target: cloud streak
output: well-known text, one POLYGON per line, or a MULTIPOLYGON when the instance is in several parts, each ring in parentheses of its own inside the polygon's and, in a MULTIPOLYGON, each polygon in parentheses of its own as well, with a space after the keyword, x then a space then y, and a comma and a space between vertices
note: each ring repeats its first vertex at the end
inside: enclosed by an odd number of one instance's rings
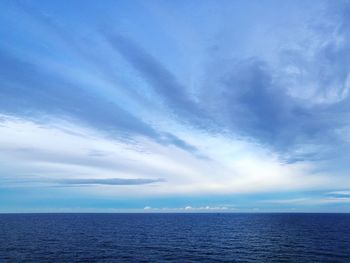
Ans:
POLYGON ((151 184, 155 183, 164 182, 164 179, 145 179, 141 178, 129 179, 118 178, 100 179, 96 178, 98 179, 61 179, 53 182, 64 185, 77 185, 81 186, 86 185, 140 185, 151 184))

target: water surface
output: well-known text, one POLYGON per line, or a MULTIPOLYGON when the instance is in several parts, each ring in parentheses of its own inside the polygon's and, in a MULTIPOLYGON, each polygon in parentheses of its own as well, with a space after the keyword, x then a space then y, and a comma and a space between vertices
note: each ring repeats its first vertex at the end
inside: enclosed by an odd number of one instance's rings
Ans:
POLYGON ((0 262, 167 262, 320 262, 350 262, 350 214, 1 214, 0 219, 0 262))

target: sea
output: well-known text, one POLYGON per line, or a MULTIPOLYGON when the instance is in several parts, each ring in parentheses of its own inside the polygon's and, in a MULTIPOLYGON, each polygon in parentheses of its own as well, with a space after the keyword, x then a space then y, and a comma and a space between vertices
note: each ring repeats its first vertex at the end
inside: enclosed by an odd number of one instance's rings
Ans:
POLYGON ((277 262, 309 262, 313 263, 322 262, 345 262, 350 263, 350 214, 259 213, 255 214, 245 213, 202 213, 172 213, 92 214, 80 214, 69 213, 65 214, 0 214, 0 262, 146 262, 264 262, 268 263, 277 262))

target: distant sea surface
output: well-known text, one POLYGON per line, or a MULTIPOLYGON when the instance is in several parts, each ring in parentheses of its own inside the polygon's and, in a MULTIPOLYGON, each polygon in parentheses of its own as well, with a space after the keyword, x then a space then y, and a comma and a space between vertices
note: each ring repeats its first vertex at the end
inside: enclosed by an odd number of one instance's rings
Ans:
POLYGON ((350 262, 350 214, 344 214, 1 214, 0 219, 0 262, 260 262, 312 262, 350 262))

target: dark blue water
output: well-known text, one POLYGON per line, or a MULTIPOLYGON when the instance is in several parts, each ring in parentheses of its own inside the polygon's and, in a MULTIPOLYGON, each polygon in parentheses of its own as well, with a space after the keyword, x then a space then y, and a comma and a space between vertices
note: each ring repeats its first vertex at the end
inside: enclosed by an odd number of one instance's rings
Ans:
POLYGON ((164 262, 168 261, 179 262, 331 262, 350 262, 350 215, 346 214, 16 214, 5 214, 0 216, 0 262, 164 262))

